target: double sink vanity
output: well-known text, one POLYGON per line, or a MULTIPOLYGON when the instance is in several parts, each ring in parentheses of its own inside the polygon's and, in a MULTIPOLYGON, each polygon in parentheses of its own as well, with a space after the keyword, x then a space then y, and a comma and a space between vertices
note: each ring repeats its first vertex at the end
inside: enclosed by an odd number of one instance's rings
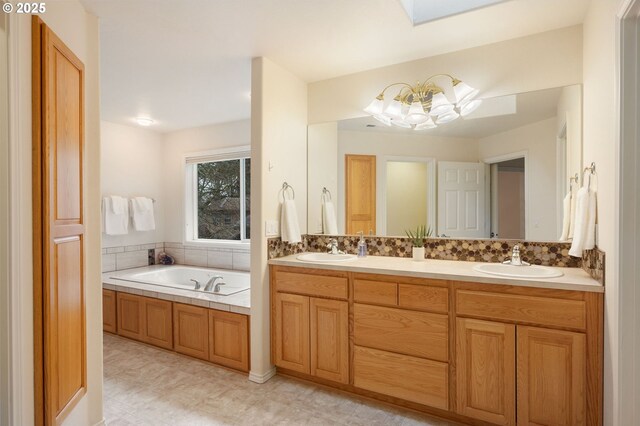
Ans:
MULTIPOLYGON (((373 256, 354 259, 314 253, 306 256, 293 255, 270 260, 272 359, 279 373, 296 377, 469 424, 597 425, 602 423, 603 287, 580 268, 537 268, 543 271, 562 271, 562 276, 554 278, 499 276, 478 271, 478 266, 498 264, 442 260, 414 261, 408 258, 373 256)), ((524 271, 527 267, 512 267, 524 271)))

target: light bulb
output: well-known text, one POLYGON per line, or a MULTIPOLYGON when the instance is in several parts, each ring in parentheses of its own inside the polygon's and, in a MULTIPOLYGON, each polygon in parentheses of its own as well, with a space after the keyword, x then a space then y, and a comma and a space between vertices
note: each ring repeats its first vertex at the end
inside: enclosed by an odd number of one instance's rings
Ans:
POLYGON ((391 124, 391 118, 388 117, 383 115, 374 115, 373 118, 385 125, 388 126, 392 125, 391 124))
POLYGON ((382 95, 380 95, 374 99, 364 110, 364 111, 373 116, 382 114, 384 105, 384 99, 382 95))
POLYGON ((385 115, 394 119, 404 119, 403 109, 403 105, 401 101, 396 97, 387 107, 384 111, 385 115))
POLYGON ((432 100, 430 114, 433 116, 439 116, 448 113, 454 109, 454 105, 452 105, 443 93, 439 92, 432 96, 432 100))
POLYGON ((419 124, 414 127, 414 130, 418 130, 417 131, 421 130, 425 130, 430 129, 438 127, 437 126, 433 121, 431 117, 429 117, 429 118, 426 122, 419 124))
POLYGON ((410 124, 403 120, 397 119, 392 119, 391 122, 394 125, 403 128, 408 128, 410 129, 412 127, 411 124, 410 124))
POLYGON ((459 114, 455 111, 453 110, 449 112, 441 115, 437 118, 436 123, 439 124, 444 124, 453 121, 459 117, 459 114))
POLYGON ((463 118, 470 114, 474 111, 482 104, 482 100, 480 99, 475 99, 477 100, 472 100, 464 103, 460 108, 460 114, 463 118))
POLYGON ((150 118, 146 117, 138 117, 137 116, 136 121, 140 126, 142 126, 146 127, 152 125, 154 122, 155 121, 150 118))
POLYGON ((457 105, 460 107, 463 102, 469 101, 473 98, 478 94, 479 90, 473 88, 461 81, 453 86, 455 96, 457 105))
POLYGON ((424 111, 423 107, 420 101, 414 101, 411 105, 407 114, 405 118, 405 121, 410 124, 419 124, 423 123, 427 121, 429 117, 424 111))

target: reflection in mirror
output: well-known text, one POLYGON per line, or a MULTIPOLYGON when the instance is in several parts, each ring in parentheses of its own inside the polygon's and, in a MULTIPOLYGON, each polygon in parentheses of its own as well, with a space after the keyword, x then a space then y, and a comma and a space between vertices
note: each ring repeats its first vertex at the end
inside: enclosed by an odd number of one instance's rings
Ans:
POLYGON ((478 109, 463 119, 423 131, 384 126, 370 116, 309 126, 308 139, 308 233, 328 233, 323 225, 322 189, 327 188, 333 195, 332 202, 338 234, 363 233, 390 236, 404 236, 405 230, 424 225, 433 228, 434 236, 460 238, 493 238, 550 241, 559 239, 562 225, 562 201, 570 188, 570 178, 580 171, 582 160, 582 90, 580 85, 576 85, 485 99, 478 109))

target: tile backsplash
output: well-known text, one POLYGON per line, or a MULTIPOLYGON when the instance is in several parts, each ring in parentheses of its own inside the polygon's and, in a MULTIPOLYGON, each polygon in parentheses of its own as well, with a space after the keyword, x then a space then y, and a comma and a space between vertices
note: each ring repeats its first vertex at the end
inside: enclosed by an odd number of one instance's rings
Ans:
POLYGON ((102 272, 108 272, 145 266, 158 263, 158 255, 164 251, 175 259, 176 264, 247 271, 250 269, 250 253, 248 249, 213 249, 189 247, 179 243, 166 242, 104 248, 102 250, 102 272))

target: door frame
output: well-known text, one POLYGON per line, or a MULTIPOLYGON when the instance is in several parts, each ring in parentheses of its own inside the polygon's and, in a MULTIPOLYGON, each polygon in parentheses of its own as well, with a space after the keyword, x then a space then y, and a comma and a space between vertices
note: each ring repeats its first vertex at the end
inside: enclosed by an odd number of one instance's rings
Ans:
POLYGON ((617 392, 619 400, 616 406, 612 407, 614 419, 639 420, 640 416, 640 329, 637 312, 640 305, 640 290, 636 287, 640 281, 640 195, 640 169, 640 127, 637 120, 640 115, 640 84, 638 77, 640 70, 640 42, 637 37, 640 32, 640 0, 624 0, 617 14, 616 37, 617 70, 619 79, 617 99, 620 116, 619 129, 620 144, 617 150, 618 157, 616 163, 619 164, 616 189, 616 203, 619 207, 615 222, 616 234, 619 238, 616 250, 612 255, 619 260, 613 279, 619 283, 618 300, 618 385, 617 392))
MULTIPOLYGON (((527 240, 530 234, 529 223, 530 213, 529 215, 530 203, 530 174, 528 156, 528 150, 519 151, 486 158, 482 159, 482 162, 488 165, 501 162, 522 158, 524 158, 525 166, 524 176, 525 196, 525 234, 524 239, 527 240)), ((485 203, 486 217, 490 219, 491 215, 490 208, 490 203, 485 203)), ((488 179, 486 175, 484 179, 488 179)))
POLYGON ((376 231, 377 235, 386 236, 387 221, 386 203, 387 199, 386 195, 387 185, 387 162, 391 161, 396 162, 405 162, 424 163, 427 167, 427 192, 426 196, 427 200, 427 217, 426 226, 431 228, 435 235, 437 223, 436 194, 437 189, 436 184, 436 159, 432 157, 387 156, 378 156, 377 169, 377 187, 380 191, 377 197, 377 227, 376 231))

